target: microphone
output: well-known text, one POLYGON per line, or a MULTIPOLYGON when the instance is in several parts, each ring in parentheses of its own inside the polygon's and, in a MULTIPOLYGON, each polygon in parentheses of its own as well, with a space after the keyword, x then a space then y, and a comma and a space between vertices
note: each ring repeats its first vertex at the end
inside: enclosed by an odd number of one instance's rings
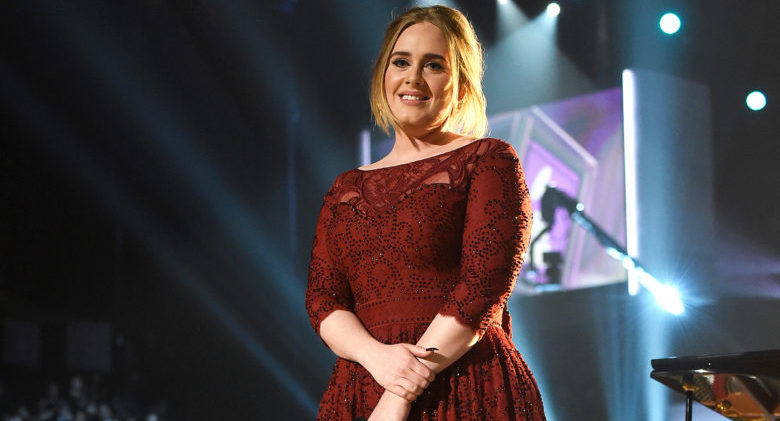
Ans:
POLYGON ((545 222, 550 225, 554 225, 555 221, 555 211, 558 207, 562 207, 570 214, 572 214, 579 211, 582 206, 573 198, 572 198, 555 187, 550 186, 548 185, 542 197, 541 208, 542 206, 542 217, 545 222))

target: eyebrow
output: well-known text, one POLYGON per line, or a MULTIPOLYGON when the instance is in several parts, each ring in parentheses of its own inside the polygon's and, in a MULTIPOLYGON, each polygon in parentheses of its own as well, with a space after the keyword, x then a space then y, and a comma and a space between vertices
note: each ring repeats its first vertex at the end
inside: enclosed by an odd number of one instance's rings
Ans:
MULTIPOLYGON (((426 53, 423 57, 427 59, 437 59, 447 62, 446 58, 440 55, 432 53, 426 53)), ((407 56, 405 57, 411 56, 411 53, 404 51, 398 51, 391 53, 390 57, 392 57, 396 55, 407 56)))

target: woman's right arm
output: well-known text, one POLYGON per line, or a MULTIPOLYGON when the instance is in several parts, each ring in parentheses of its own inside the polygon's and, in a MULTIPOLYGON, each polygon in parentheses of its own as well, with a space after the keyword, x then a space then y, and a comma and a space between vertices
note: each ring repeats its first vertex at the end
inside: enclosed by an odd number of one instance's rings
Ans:
POLYGON ((365 368, 379 384, 389 391, 410 401, 414 400, 433 379, 433 372, 414 357, 426 358, 434 353, 412 344, 385 345, 375 339, 365 328, 353 311, 353 299, 348 280, 332 257, 327 244, 328 233, 333 219, 333 193, 332 189, 325 196, 323 205, 319 216, 313 243, 306 294, 306 306, 313 328, 320 336, 325 344, 339 357, 356 362, 365 368))

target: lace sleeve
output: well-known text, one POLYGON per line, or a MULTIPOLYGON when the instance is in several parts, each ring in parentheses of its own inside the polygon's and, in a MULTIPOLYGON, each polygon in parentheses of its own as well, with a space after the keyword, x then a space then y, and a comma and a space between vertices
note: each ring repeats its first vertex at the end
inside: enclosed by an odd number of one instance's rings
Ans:
POLYGON ((328 237, 333 225, 333 207, 334 203, 333 196, 334 186, 324 196, 324 202, 320 212, 313 242, 307 285, 305 304, 311 323, 316 333, 319 334, 320 322, 337 309, 353 311, 353 299, 348 281, 334 260, 328 245, 328 237))
POLYGON ((462 242, 460 278, 440 311, 442 315, 454 316, 461 324, 471 327, 481 336, 493 320, 498 320, 514 287, 529 242, 532 214, 529 195, 521 165, 514 149, 508 144, 501 142, 500 147, 493 151, 488 151, 475 166, 471 174, 462 242))

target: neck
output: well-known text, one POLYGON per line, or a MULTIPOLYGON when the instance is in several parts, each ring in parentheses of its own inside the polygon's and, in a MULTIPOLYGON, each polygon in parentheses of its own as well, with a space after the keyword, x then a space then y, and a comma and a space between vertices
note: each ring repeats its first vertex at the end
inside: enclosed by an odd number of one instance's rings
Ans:
POLYGON ((461 135, 455 133, 442 130, 440 126, 435 129, 420 133, 413 133, 397 128, 395 132, 395 142, 390 154, 398 158, 423 154, 434 151, 462 137, 461 135))

